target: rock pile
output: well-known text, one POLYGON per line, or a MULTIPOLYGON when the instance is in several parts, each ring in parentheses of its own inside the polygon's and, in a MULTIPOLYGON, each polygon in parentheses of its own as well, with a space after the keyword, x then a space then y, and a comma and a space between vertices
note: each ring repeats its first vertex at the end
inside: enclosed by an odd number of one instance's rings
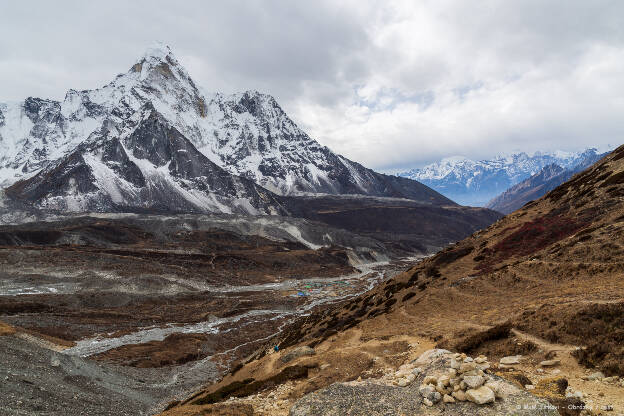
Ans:
MULTIPOLYGON (((491 367, 485 355, 474 358, 458 353, 451 356, 449 365, 441 371, 437 370, 435 374, 425 375, 418 390, 425 405, 432 406, 441 401, 445 403, 454 403, 458 401, 469 401, 481 405, 494 402, 498 398, 503 396, 502 384, 484 371, 491 367)), ((400 387, 405 387, 411 384, 423 370, 414 363, 403 364, 394 375, 394 384, 400 387)))
POLYGON ((434 416, 464 416, 468 415, 491 416, 506 414, 529 416, 559 416, 557 409, 545 399, 539 398, 493 374, 488 373, 490 364, 485 356, 473 358, 441 349, 434 349, 425 352, 414 361, 404 364, 396 371, 389 369, 383 377, 376 379, 372 378, 347 382, 339 382, 308 394, 298 400, 290 409, 289 416, 334 416, 340 414, 348 414, 352 416, 383 416, 391 414, 434 416))

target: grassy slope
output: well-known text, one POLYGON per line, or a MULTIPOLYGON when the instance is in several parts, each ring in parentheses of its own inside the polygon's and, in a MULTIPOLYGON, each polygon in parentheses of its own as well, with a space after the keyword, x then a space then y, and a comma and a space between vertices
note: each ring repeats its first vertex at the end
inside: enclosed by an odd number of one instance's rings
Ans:
MULTIPOLYGON (((396 367, 421 346, 433 341, 447 347, 488 353, 493 357, 516 353, 529 354, 531 366, 525 368, 527 376, 535 377, 534 364, 540 360, 561 354, 563 371, 569 373, 570 382, 583 386, 580 376, 584 370, 570 357, 577 345, 587 349, 574 353, 584 365, 596 366, 609 374, 624 375, 624 351, 621 346, 624 338, 624 284, 621 278, 624 266, 624 147, 620 147, 598 163, 541 198, 415 266, 381 286, 337 308, 309 318, 290 328, 279 341, 282 350, 299 345, 311 345, 317 349, 317 356, 305 358, 314 369, 330 361, 331 354, 343 354, 337 365, 345 376, 327 377, 323 371, 297 383, 287 398, 291 403, 303 394, 338 380, 377 376, 391 367, 396 367), (507 323, 511 329, 500 336, 482 336, 489 328, 507 323), (359 360, 371 360, 359 367, 349 362, 358 360, 358 354, 364 354, 359 360), (377 342, 381 350, 371 349, 369 342, 377 342)), ((255 360, 207 391, 211 392, 234 381, 252 377, 269 377, 280 370, 273 355, 258 354, 255 360)), ((610 394, 607 388, 607 394, 595 399, 617 401, 622 392, 610 394)), ((189 405, 173 408, 170 414, 185 414, 189 405)))

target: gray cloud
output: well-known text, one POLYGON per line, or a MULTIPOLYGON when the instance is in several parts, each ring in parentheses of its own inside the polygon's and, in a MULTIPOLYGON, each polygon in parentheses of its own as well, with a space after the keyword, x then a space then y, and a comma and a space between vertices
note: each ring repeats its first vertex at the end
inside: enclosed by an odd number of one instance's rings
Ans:
POLYGON ((176 4, 166 1, 110 1, 103 3, 72 1, 6 3, 0 16, 0 100, 19 100, 31 95, 61 99, 69 88, 86 89, 103 85, 132 65, 149 43, 158 39, 170 44, 179 59, 204 89, 231 92, 255 88, 273 94, 294 119, 320 142, 370 167, 389 169, 420 165, 446 155, 461 154, 478 159, 513 150, 572 150, 594 145, 620 144, 623 137, 624 85, 624 3, 616 1, 497 1, 471 2, 438 0, 421 2, 365 0, 300 2, 270 0, 264 1, 187 1, 176 4))

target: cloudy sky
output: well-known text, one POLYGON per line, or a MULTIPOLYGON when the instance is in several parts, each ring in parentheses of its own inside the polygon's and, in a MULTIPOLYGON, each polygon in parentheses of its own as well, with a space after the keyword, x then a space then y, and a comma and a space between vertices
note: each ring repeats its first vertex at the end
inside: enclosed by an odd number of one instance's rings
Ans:
POLYGON ((4 2, 0 15, 0 101, 20 100, 30 95, 62 99, 67 89, 91 89, 105 84, 120 72, 125 72, 154 40, 166 42, 199 85, 209 90, 228 92, 255 89, 274 95, 295 121, 321 143, 368 166, 388 171, 417 166, 451 155, 485 158, 512 151, 576 150, 590 146, 618 145, 624 142, 624 1, 528 0, 502 1, 316 1, 135 1, 56 1, 4 2))

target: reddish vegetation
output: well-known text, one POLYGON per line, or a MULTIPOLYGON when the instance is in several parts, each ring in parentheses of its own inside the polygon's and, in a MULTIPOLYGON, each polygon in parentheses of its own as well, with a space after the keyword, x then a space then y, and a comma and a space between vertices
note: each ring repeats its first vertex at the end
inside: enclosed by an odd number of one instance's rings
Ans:
POLYGON ((545 248, 554 243, 564 238, 573 234, 580 229, 586 226, 587 222, 580 222, 573 219, 560 216, 545 216, 530 222, 525 223, 516 231, 511 234, 492 248, 504 258, 507 258, 515 255, 520 256, 528 255, 545 248))
POLYGON ((506 237, 490 249, 485 249, 475 260, 479 261, 484 260, 478 265, 478 269, 486 271, 490 270, 492 265, 514 256, 525 256, 539 251, 575 233, 589 224, 587 221, 579 221, 568 217, 553 215, 547 215, 523 224, 515 231, 506 237))

